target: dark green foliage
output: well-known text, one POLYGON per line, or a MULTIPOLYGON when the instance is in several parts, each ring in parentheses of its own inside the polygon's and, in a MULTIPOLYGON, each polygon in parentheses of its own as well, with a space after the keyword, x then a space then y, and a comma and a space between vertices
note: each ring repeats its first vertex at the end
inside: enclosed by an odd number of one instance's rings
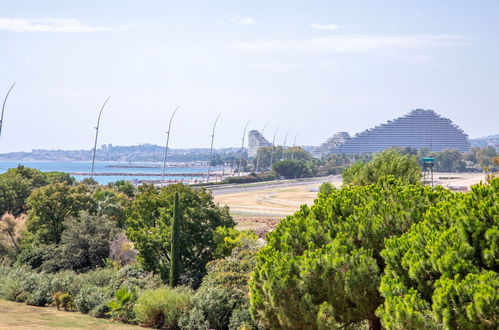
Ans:
POLYGON ((196 189, 180 184, 164 187, 159 193, 153 186, 145 185, 140 187, 135 199, 128 210, 129 216, 127 220, 128 227, 127 234, 134 243, 139 253, 138 259, 145 269, 160 274, 164 281, 168 282, 171 259, 171 227, 175 192, 179 192, 179 199, 182 206, 181 213, 180 239, 182 248, 181 257, 181 266, 182 272, 179 283, 197 285, 206 271, 205 265, 214 258, 213 253, 216 247, 213 237, 215 229, 220 226, 233 227, 235 223, 229 214, 227 207, 220 207, 214 203, 212 195, 203 189, 196 189))
POLYGON ((411 328, 482 329, 488 328, 497 329, 499 323, 499 178, 491 181, 490 185, 474 185, 470 193, 455 195, 428 211, 423 222, 413 225, 409 231, 400 237, 389 239, 382 254, 387 266, 381 284, 380 290, 386 300, 377 312, 386 328, 411 328))
POLYGON ((104 260, 109 257, 110 251, 110 244, 112 240, 117 233, 117 229, 114 223, 110 221, 107 217, 92 215, 84 211, 77 217, 69 218, 65 223, 66 229, 63 231, 60 244, 55 255, 56 260, 51 261, 59 264, 61 269, 69 269, 82 272, 97 268, 104 266, 104 260))
POLYGON ((415 184, 420 182, 422 171, 416 155, 411 156, 407 154, 403 154, 398 150, 393 148, 374 155, 373 159, 366 163, 360 161, 356 163, 342 172, 343 180, 343 184, 354 185, 363 185, 376 184, 380 178, 390 175, 407 184, 415 184))
POLYGON ((173 289, 170 287, 162 287, 157 289, 144 291, 140 296, 136 302, 133 309, 139 324, 146 327, 173 329, 179 328, 179 320, 182 315, 189 312, 190 303, 192 292, 189 288, 179 287, 173 289))
POLYGON ((103 304, 107 304, 111 298, 110 289, 106 287, 103 287, 90 284, 82 286, 78 294, 75 296, 74 303, 75 308, 81 313, 86 314, 97 308, 103 304))
POLYGON ((208 273, 204 278, 202 284, 195 294, 192 300, 192 307, 189 314, 184 315, 180 323, 183 329, 238 329, 244 325, 247 329, 256 328, 256 325, 249 314, 249 290, 248 286, 249 276, 254 267, 258 244, 254 237, 250 236, 242 237, 238 246, 233 249, 231 255, 223 259, 218 259, 213 261, 208 264, 208 273))
POLYGON ((45 244, 59 243, 61 238, 62 233, 66 227, 65 222, 68 218, 77 216, 79 212, 84 211, 91 213, 96 213, 96 204, 87 186, 83 185, 73 186, 68 186, 67 183, 54 183, 34 190, 28 199, 28 205, 29 207, 27 228, 32 240, 38 243, 45 244))
POLYGON ((180 235, 181 219, 180 210, 179 193, 175 192, 173 212, 173 219, 171 239, 171 257, 169 279, 169 286, 173 287, 177 286, 179 278, 180 268, 180 261, 182 248, 181 245, 182 243, 180 235))
POLYGON ((338 327, 359 325, 368 322, 373 329, 380 325, 374 311, 383 301, 378 291, 379 282, 385 266, 380 254, 384 246, 384 239, 402 234, 414 223, 420 222, 425 212, 437 202, 448 197, 451 193, 442 189, 433 189, 419 185, 404 185, 392 178, 386 178, 379 181, 379 185, 361 186, 348 186, 333 191, 324 198, 318 198, 311 209, 303 205, 299 212, 281 221, 275 230, 267 235, 268 244, 259 254, 250 285, 252 314, 264 328, 298 329, 315 329, 321 324, 334 324, 338 327))
POLYGON ((308 163, 302 160, 294 160, 286 159, 273 164, 273 170, 281 176, 287 179, 296 178, 308 177, 313 175, 314 173, 313 163, 308 163))
POLYGON ((249 175, 245 176, 238 176, 228 177, 224 179, 225 184, 226 183, 236 184, 251 183, 256 182, 269 181, 279 179, 279 175, 275 172, 271 171, 267 172, 262 172, 257 174, 255 173, 250 173, 249 175))

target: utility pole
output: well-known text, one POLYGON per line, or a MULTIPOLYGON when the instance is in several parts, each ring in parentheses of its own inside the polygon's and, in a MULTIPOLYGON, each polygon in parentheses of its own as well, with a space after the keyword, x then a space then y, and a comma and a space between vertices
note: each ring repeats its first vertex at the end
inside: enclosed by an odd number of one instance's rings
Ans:
POLYGON ((94 145, 93 155, 92 162, 91 174, 90 178, 92 179, 93 178, 94 170, 95 159, 96 153, 96 149, 98 137, 100 122, 102 112, 105 106, 110 98, 110 95, 106 100, 102 106, 98 116, 97 124, 95 128, 96 130, 94 145))
POLYGON ((284 141, 282 155, 281 159, 284 159, 284 152, 286 145, 287 138, 288 134, 290 131, 290 130, 289 128, 287 132, 286 132, 284 141))
POLYGON ((244 130, 242 140, 242 144, 240 154, 239 164, 238 171, 238 176, 240 176, 240 174, 242 163, 243 152, 245 137, 246 131, 248 126, 251 121, 251 118, 246 124, 244 130))
POLYGON ((275 132, 274 137, 273 135, 272 146, 270 161, 270 169, 272 169, 273 161, 273 156, 275 144, 275 140, 277 132, 279 131, 279 127, 278 127, 275 132))
MULTIPOLYGON (((298 133, 298 131, 295 135, 293 145, 294 148, 296 145, 296 140, 298 133)), ((291 155, 291 159, 293 160, 294 158, 294 149, 291 155)))
POLYGON ((214 123, 211 138, 210 155, 209 159, 207 177, 207 183, 209 183, 210 172, 212 159, 212 155, 214 139, 215 129, 218 121, 221 115, 221 112, 216 119, 214 123))
MULTIPOLYGON (((257 150, 257 159, 256 168, 256 172, 259 172, 260 166, 259 168, 260 157, 260 153, 258 153, 258 152, 259 147, 257 150)), ((268 121, 264 126, 261 132, 261 135, 263 139, 263 134, 268 124, 268 121)))
POLYGON ((14 82, 8 91, 4 99, 3 105, 2 107, 2 111, 0 119, 0 137, 1 135, 3 123, 4 113, 6 102, 10 93, 14 86, 15 86, 16 82, 14 82))
POLYGON ((161 177, 162 183, 164 180, 165 172, 167 156, 168 151, 169 141, 170 134, 172 121, 175 114, 178 111, 179 107, 180 106, 177 106, 172 115, 170 119, 168 127, 168 131, 166 132, 167 136, 165 151, 164 158, 162 175, 162 179, 161 177))

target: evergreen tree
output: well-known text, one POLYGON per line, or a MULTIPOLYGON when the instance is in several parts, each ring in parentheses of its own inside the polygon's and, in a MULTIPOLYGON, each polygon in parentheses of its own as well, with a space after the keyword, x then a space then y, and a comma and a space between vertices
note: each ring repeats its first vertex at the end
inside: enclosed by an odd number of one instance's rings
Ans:
POLYGON ((499 325, 499 178, 495 178, 489 185, 475 185, 469 193, 458 193, 429 210, 421 223, 413 225, 408 232, 399 237, 387 240, 385 249, 381 254, 387 265, 381 283, 380 290, 385 299, 384 303, 377 312, 386 328, 395 329, 432 329, 497 329, 499 325))
POLYGON ((252 314, 264 328, 295 329, 309 329, 358 326, 368 323, 371 329, 379 329, 381 325, 375 311, 383 301, 378 288, 385 265, 380 253, 383 249, 385 239, 394 236, 398 236, 408 230, 412 224, 420 222, 425 212, 433 205, 452 193, 440 188, 434 189, 420 185, 405 185, 391 177, 379 180, 379 185, 349 186, 320 195, 312 207, 302 206, 301 210, 281 221, 273 232, 267 235, 268 243, 259 254, 250 284, 251 310, 252 314))
POLYGON ((175 192, 173 215, 172 233, 171 238, 171 258, 169 279, 169 283, 171 287, 175 287, 178 283, 180 262, 181 244, 180 237, 180 223, 181 219, 180 216, 179 193, 175 192))

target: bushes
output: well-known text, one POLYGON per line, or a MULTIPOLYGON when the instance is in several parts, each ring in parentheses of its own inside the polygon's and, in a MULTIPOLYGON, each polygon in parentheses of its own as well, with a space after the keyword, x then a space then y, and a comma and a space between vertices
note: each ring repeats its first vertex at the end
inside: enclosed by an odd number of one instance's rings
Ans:
POLYGON ((104 304, 107 304, 111 298, 110 289, 106 287, 101 287, 93 285, 86 285, 81 288, 80 292, 76 295, 74 303, 76 309, 80 312, 84 314, 88 313, 94 309, 104 304))
POLYGON ((138 291, 136 287, 123 287, 116 291, 114 295, 114 299, 109 302, 108 306, 110 310, 108 314, 114 319, 119 321, 126 322, 130 322, 134 320, 135 316, 133 311, 133 307, 138 297, 138 291))
POLYGON ((272 171, 268 171, 270 172, 264 172, 256 174, 257 173, 251 173, 250 175, 244 176, 237 176, 229 177, 225 179, 224 180, 225 183, 234 184, 238 184, 249 183, 267 181, 275 180, 279 179, 279 175, 272 171))
POLYGON ((162 328, 177 328, 179 324, 179 319, 188 309, 191 298, 192 291, 186 288, 180 287, 173 289, 169 287, 164 287, 154 290, 147 290, 142 293, 138 299, 133 309, 135 313, 137 321, 142 325, 147 327, 162 328))

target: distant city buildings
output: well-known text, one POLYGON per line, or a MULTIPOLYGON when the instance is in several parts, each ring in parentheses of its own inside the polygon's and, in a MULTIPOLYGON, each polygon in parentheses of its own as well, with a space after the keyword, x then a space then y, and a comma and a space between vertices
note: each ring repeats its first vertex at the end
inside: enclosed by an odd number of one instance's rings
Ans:
POLYGON ((257 154, 258 149, 261 147, 268 147, 272 145, 269 141, 265 139, 261 133, 257 130, 250 130, 248 133, 248 156, 251 157, 255 157, 257 154))
POLYGON ((350 137, 344 132, 337 133, 315 149, 314 154, 317 157, 321 157, 326 154, 354 154, 378 152, 391 147, 409 147, 415 149, 427 148, 431 151, 441 151, 445 149, 451 149, 466 152, 470 150, 470 143, 467 135, 456 125, 450 120, 439 115, 431 110, 417 109, 402 117, 397 118, 384 124, 382 124, 350 137))

